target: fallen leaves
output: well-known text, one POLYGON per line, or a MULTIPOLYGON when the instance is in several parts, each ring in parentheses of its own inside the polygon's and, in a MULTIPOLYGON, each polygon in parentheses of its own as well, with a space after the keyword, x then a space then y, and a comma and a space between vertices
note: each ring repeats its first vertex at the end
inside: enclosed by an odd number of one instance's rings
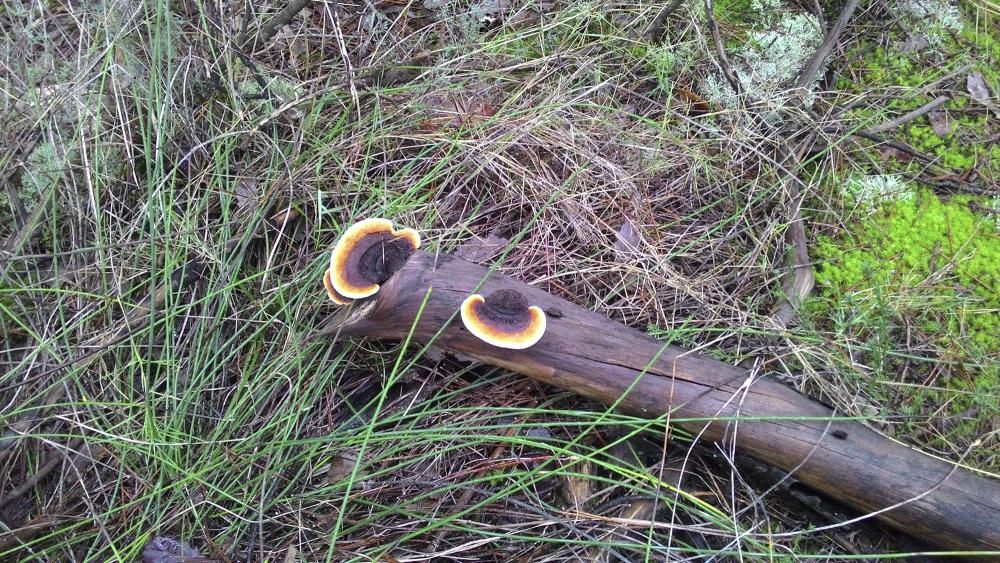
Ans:
POLYGON ((357 454, 345 452, 334 456, 331 460, 327 473, 327 479, 329 483, 338 483, 345 480, 352 475, 357 464, 357 454))
POLYGON ((568 472, 564 474, 560 475, 560 492, 569 510, 576 512, 583 511, 594 492, 591 467, 589 461, 583 461, 574 465, 572 472, 568 472))
POLYGON ((986 82, 982 73, 977 71, 968 75, 966 82, 966 87, 968 92, 973 99, 987 107, 991 111, 1000 116, 1000 112, 993 100, 992 92, 986 82))
POLYGON ((260 203, 257 189, 256 180, 249 178, 243 178, 238 181, 235 186, 232 194, 238 210, 245 212, 248 215, 258 208, 260 203))
POLYGON ((157 536, 149 540, 144 546, 142 552, 142 563, 209 563, 217 560, 204 557, 199 551, 185 542, 177 540, 171 537, 157 536))
POLYGON ((433 94, 424 100, 425 109, 424 118, 420 121, 418 126, 421 130, 429 132, 445 129, 456 129, 474 127, 486 121, 495 115, 496 109, 485 96, 475 93, 448 93, 439 95, 433 94))
POLYGON ((455 251, 455 255, 465 260, 480 264, 485 264, 504 249, 509 243, 508 239, 489 234, 484 238, 474 236, 461 244, 455 251))
POLYGON ((640 237, 640 233, 639 228, 635 225, 631 219, 626 219, 617 232, 615 238, 616 239, 613 247, 616 253, 622 257, 626 257, 639 249, 640 237))
POLYGON ((677 98, 688 104, 689 109, 688 113, 693 116, 698 116, 710 113, 711 109, 708 102, 702 97, 690 89, 682 85, 677 85, 675 90, 677 98))
POLYGON ((909 162, 912 158, 911 155, 890 145, 883 145, 880 149, 880 160, 884 162, 895 159, 903 163, 909 162))
POLYGON ((932 131, 939 137, 944 138, 950 135, 952 129, 951 122, 946 111, 942 110, 936 110, 928 113, 927 117, 930 123, 932 131))
POLYGON ((991 98, 991 93, 981 72, 976 72, 968 75, 966 85, 969 93, 973 98, 982 103, 989 103, 991 98))

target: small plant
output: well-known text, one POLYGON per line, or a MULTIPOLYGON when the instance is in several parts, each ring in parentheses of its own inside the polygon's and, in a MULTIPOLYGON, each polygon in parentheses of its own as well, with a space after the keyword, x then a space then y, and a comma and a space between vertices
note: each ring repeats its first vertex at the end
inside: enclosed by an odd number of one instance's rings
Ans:
MULTIPOLYGON (((28 212, 33 211, 43 197, 60 179, 67 164, 67 154, 51 142, 46 142, 37 146, 27 158, 24 172, 20 176, 20 186, 17 193, 28 212)), ((10 205, 6 192, 0 192, 0 205, 5 206, 10 205)))
POLYGON ((661 89, 667 89, 676 73, 677 62, 678 56, 673 49, 665 45, 658 45, 650 48, 646 54, 647 59, 655 75, 658 84, 661 89))

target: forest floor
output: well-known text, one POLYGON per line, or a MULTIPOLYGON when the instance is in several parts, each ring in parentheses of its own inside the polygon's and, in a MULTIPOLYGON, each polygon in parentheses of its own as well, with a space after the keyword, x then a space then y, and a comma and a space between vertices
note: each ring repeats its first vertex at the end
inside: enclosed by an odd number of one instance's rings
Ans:
POLYGON ((754 461, 668 429, 665 419, 638 420, 515 374, 433 350, 421 355, 397 343, 315 337, 317 326, 335 310, 321 284, 331 247, 346 227, 363 217, 385 217, 420 230, 425 248, 476 261, 658 338, 757 370, 925 452, 995 476, 1000 472, 1000 5, 993 0, 784 1, 347 0, 231 3, 186 0, 0 1, 0 559, 135 561, 164 561, 182 551, 221 561, 556 561, 874 559, 924 551, 928 547, 849 510, 754 461))

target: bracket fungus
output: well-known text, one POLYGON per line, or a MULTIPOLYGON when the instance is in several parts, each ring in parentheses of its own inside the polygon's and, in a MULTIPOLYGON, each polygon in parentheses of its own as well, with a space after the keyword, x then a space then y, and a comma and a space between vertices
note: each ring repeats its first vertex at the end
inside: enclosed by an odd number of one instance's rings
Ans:
POLYGON ((546 315, 539 306, 528 306, 527 300, 520 292, 510 289, 502 289, 492 293, 487 297, 474 293, 463 301, 460 312, 465 327, 474 335, 487 343, 497 347, 509 349, 526 349, 538 342, 546 329, 546 315))
POLYGON ((329 269, 324 272, 323 281, 325 289, 330 300, 339 305, 347 305, 354 301, 340 294, 333 286, 329 269))
POLYGON ((379 218, 369 218, 356 223, 347 229, 332 251, 329 268, 324 275, 324 285, 330 299, 339 304, 349 304, 352 300, 368 297, 378 292, 380 286, 402 267, 410 256, 420 245, 420 237, 417 231, 407 228, 395 230, 390 220, 379 218))

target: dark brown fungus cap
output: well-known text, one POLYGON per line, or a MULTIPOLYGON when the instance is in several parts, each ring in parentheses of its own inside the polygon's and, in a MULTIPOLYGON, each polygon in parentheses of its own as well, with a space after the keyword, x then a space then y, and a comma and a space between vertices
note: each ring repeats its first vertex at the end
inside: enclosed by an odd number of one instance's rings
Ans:
POLYGON ((383 283, 402 267, 410 256, 420 245, 420 235, 413 229, 394 230, 392 222, 386 219, 372 218, 358 222, 347 229, 332 252, 329 271, 328 295, 335 301, 331 288, 341 299, 361 299, 375 294, 383 283))
POLYGON ((525 297, 517 290, 503 289, 491 293, 487 298, 477 294, 470 295, 461 306, 461 317, 466 328, 473 334, 482 340, 494 346, 509 349, 525 349, 537 343, 544 333, 546 326, 546 318, 542 309, 536 306, 529 306, 525 297))

